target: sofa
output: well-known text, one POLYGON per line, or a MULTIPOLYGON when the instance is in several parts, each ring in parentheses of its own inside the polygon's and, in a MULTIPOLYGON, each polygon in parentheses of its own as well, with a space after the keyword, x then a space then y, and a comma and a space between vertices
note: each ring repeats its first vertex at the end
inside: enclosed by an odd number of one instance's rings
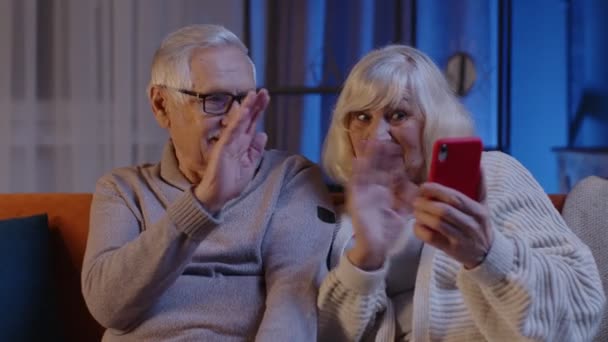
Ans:
POLYGON ((104 330, 92 317, 85 305, 80 286, 80 275, 87 237, 89 220, 89 212, 92 194, 49 194, 35 193, 33 194, 0 194, 0 219, 23 217, 46 213, 48 217, 48 225, 50 230, 51 260, 50 266, 53 291, 56 295, 54 308, 58 316, 55 320, 63 341, 100 341, 104 330))
MULTIPOLYGON (((104 330, 93 318, 87 309, 81 293, 80 282, 80 275, 86 243, 89 220, 89 210, 92 194, 53 194, 33 193, 31 194, 0 194, 0 220, 11 218, 22 217, 45 213, 48 215, 48 224, 50 231, 50 241, 52 253, 51 262, 51 274, 50 278, 54 286, 56 297, 58 316, 58 324, 65 341, 99 341, 104 330)), ((566 199, 566 195, 549 195, 557 209, 561 211, 566 199)), ((336 202, 342 201, 342 196, 338 193, 333 197, 336 202)))

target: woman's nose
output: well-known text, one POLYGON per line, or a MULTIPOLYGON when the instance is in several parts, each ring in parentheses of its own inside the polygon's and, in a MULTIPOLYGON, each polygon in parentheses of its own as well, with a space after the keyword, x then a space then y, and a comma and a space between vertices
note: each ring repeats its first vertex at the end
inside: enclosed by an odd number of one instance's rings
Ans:
POLYGON ((376 139, 379 140, 391 140, 390 130, 390 126, 385 120, 381 119, 377 120, 375 125, 373 125, 371 133, 371 137, 376 139))

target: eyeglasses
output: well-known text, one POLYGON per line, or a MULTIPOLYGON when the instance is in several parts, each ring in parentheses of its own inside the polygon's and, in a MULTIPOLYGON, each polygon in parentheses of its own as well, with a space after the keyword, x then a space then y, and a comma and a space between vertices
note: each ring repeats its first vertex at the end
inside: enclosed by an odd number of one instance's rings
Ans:
POLYGON ((230 109, 234 101, 240 104, 247 95, 246 93, 234 95, 230 93, 222 92, 208 94, 204 94, 189 90, 167 87, 166 88, 171 89, 186 95, 196 97, 202 105, 203 113, 210 115, 222 115, 227 113, 230 109))

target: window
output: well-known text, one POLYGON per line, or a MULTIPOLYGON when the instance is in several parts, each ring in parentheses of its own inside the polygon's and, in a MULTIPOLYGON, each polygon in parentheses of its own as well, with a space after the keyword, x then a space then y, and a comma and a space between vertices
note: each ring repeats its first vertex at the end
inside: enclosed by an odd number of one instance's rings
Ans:
POLYGON ((265 128, 269 136, 269 146, 302 154, 315 162, 319 162, 323 140, 328 128, 332 110, 343 82, 354 64, 371 49, 395 42, 412 44, 412 18, 413 0, 384 1, 314 0, 308 1, 253 0, 246 2, 250 21, 246 26, 251 28, 248 40, 252 56, 258 68, 258 83, 270 90, 272 101, 266 116, 265 128))
POLYGON ((472 59, 476 74, 476 79, 470 91, 461 99, 474 117, 478 132, 488 149, 508 150, 508 121, 506 117, 508 110, 508 89, 503 82, 508 81, 508 60, 503 57, 507 47, 502 42, 508 42, 508 11, 510 0, 475 1, 445 0, 405 0, 383 1, 313 0, 305 1, 245 0, 247 33, 245 39, 250 47, 252 56, 258 68, 258 84, 269 89, 272 99, 266 118, 265 128, 269 136, 269 146, 302 154, 316 162, 320 161, 322 145, 329 123, 331 112, 342 84, 355 62, 371 49, 395 42, 416 46, 426 53, 444 70, 451 55, 465 51, 472 59))

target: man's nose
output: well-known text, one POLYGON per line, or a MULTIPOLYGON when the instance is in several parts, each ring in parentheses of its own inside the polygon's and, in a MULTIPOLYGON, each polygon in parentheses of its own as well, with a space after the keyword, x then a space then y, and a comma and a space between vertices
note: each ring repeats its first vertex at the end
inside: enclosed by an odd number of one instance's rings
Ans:
POLYGON ((220 124, 222 127, 226 127, 228 124, 228 115, 226 114, 222 114, 224 115, 220 115, 220 124))

